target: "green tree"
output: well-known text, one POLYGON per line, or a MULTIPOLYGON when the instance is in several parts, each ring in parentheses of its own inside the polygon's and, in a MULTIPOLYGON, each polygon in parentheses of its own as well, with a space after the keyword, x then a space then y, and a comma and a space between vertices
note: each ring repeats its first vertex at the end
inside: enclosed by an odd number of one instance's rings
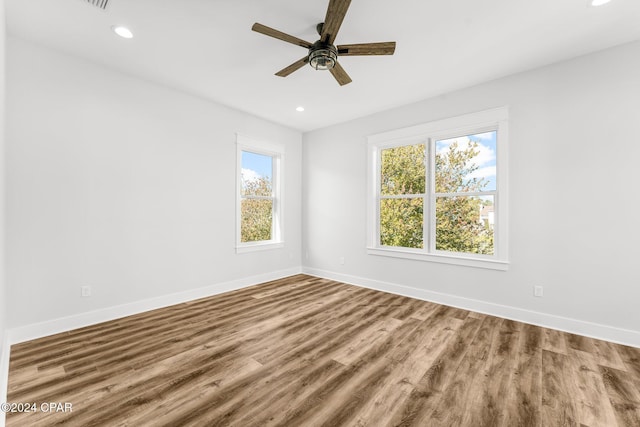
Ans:
MULTIPOLYGON (((484 254, 493 254, 494 246, 494 234, 490 224, 481 220, 480 216, 483 206, 483 200, 473 196, 441 196, 436 198, 436 249, 445 251, 484 254)), ((435 160, 436 167, 435 174, 436 193, 480 192, 488 185, 487 179, 475 177, 473 174, 479 167, 473 159, 479 154, 478 144, 474 141, 465 148, 461 150, 456 140, 447 149, 436 153, 435 160)))
MULTIPOLYGON (((381 195, 386 196, 402 196, 423 194, 425 190, 426 169, 425 164, 425 144, 418 144, 391 148, 382 150, 381 155, 381 195)), ((380 215, 380 240, 382 245, 415 248, 423 248, 423 198, 381 198, 380 215)))
POLYGON ((423 248, 423 199, 419 198, 413 198, 411 199, 385 199, 381 200, 380 214, 380 240, 382 245, 412 248, 423 248))
MULTIPOLYGON (((241 242, 251 242, 256 241, 271 240, 273 212, 273 201, 269 199, 241 198, 241 242)), ((272 196, 272 191, 271 182, 268 178, 260 177, 260 178, 249 180, 243 180, 242 185, 242 196, 272 196)))
MULTIPOLYGON (((380 241, 382 245, 412 248, 422 248, 424 243, 423 228, 424 220, 423 197, 410 197, 426 193, 426 145, 418 144, 384 149, 381 153, 381 174, 380 241)), ((489 222, 482 222, 480 216, 484 201, 478 197, 449 195, 436 197, 436 249, 445 251, 486 254, 493 254, 493 231, 489 222)), ((486 179, 474 177, 473 173, 479 168, 473 159, 479 154, 478 143, 471 143, 463 149, 454 141, 447 148, 436 153, 435 160, 435 193, 480 192, 489 184, 486 179)))

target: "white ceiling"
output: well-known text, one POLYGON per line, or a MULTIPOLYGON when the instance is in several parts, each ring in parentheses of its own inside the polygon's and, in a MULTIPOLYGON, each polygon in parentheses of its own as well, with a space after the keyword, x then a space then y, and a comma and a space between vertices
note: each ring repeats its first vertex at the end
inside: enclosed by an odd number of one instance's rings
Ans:
POLYGON ((601 7, 591 7, 588 0, 353 0, 336 40, 336 44, 397 41, 395 56, 363 57, 344 57, 339 60, 354 82, 341 88, 328 72, 312 70, 308 65, 284 79, 273 74, 304 56, 306 49, 250 31, 256 21, 311 42, 317 39, 316 24, 324 19, 329 0, 110 0, 106 12, 82 0, 6 0, 7 25, 9 34, 100 63, 108 67, 224 104, 302 131, 316 129, 479 83, 631 41, 640 39, 640 0, 615 0, 601 7), (112 25, 126 25, 133 31, 135 38, 128 40, 117 37, 110 29, 112 25), (299 104, 307 110, 302 113, 294 111, 299 104))

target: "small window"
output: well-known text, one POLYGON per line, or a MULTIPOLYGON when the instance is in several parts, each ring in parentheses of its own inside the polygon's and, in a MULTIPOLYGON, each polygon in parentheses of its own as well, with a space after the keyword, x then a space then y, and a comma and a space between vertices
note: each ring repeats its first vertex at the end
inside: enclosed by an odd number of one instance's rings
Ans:
POLYGON ((370 182, 373 189, 368 218, 370 232, 368 252, 372 254, 500 269, 507 269, 507 220, 506 139, 507 113, 506 108, 467 115, 369 137, 370 182))
POLYGON ((282 208, 282 201, 280 187, 281 164, 283 156, 281 152, 271 151, 259 146, 265 144, 257 144, 249 145, 250 141, 239 136, 238 149, 238 236, 237 251, 241 252, 278 247, 282 246, 281 212, 282 208))

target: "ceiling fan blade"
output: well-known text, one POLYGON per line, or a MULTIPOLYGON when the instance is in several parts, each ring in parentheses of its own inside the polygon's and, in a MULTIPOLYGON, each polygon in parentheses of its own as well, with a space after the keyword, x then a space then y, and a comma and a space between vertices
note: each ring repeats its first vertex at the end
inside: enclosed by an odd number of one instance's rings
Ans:
POLYGON ((337 46, 338 51, 338 55, 343 56, 379 55, 394 55, 396 44, 395 42, 381 42, 379 43, 367 43, 359 44, 341 45, 337 46))
POLYGON ((301 68, 306 64, 308 63, 308 56, 306 56, 281 70, 274 74, 281 77, 285 77, 296 71, 301 68))
POLYGON ((345 85, 353 81, 351 79, 349 76, 346 72, 338 62, 336 62, 334 67, 330 69, 331 73, 341 86, 345 85))
POLYGON ((252 30, 274 38, 300 46, 309 49, 313 44, 306 41, 274 29, 258 23, 253 23, 252 30))
POLYGON ((351 0, 330 0, 327 11, 324 23, 323 22, 322 28, 321 39, 324 43, 333 44, 351 2, 351 0))

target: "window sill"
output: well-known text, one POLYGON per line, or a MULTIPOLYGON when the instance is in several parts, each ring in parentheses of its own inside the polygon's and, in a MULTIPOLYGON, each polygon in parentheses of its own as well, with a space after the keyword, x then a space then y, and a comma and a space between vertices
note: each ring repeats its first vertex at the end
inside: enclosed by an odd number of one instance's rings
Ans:
POLYGON ((254 252, 259 251, 276 249, 285 247, 283 242, 266 241, 268 242, 263 242, 247 243, 236 247, 236 254, 254 252))
POLYGON ((438 254, 429 254, 422 252, 414 251, 406 249, 392 248, 376 248, 368 247, 367 254, 372 255, 399 258, 422 261, 450 264, 464 266, 504 271, 508 270, 509 263, 505 261, 474 258, 461 256, 457 256, 438 254))

